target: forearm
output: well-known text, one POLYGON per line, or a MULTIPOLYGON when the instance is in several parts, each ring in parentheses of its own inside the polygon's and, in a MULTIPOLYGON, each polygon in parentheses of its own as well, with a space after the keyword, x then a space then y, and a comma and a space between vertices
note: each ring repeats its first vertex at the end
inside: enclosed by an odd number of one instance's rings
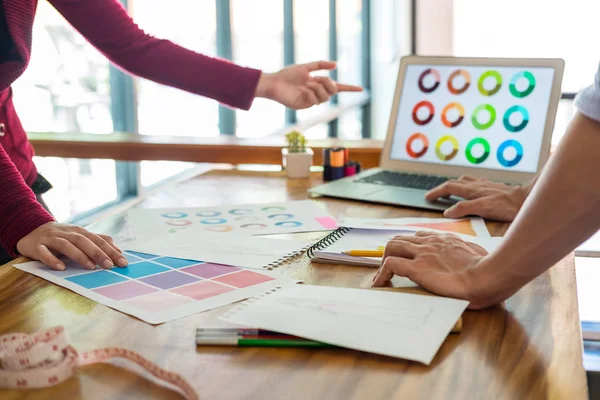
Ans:
POLYGON ((498 249, 483 260, 478 267, 473 270, 473 282, 482 290, 478 295, 483 307, 502 301, 510 296, 527 283, 552 266, 600 228, 600 158, 597 153, 600 148, 600 124, 578 113, 571 123, 561 144, 539 177, 517 217, 505 236, 503 243, 498 249))
POLYGON ((32 191, 27 185, 1 145, 0 148, 0 246, 6 250, 10 255, 14 256, 18 255, 16 247, 19 240, 26 235, 43 224, 54 220, 50 214, 38 203, 32 191))
POLYGON ((135 24, 121 4, 116 0, 49 0, 52 5, 89 41, 112 61, 129 73, 166 85, 211 98, 236 108, 249 109, 252 103, 261 73, 257 69, 245 68, 224 60, 214 58, 199 54, 179 46, 169 41, 159 39, 147 34, 135 24))

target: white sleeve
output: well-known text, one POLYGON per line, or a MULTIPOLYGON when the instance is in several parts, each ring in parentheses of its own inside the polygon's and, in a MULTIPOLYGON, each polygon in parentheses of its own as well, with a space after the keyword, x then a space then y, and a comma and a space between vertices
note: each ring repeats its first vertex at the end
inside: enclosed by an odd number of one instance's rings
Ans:
POLYGON ((581 91, 577 96, 575 100, 575 105, 579 112, 590 118, 600 122, 600 68, 595 77, 595 82, 581 91))

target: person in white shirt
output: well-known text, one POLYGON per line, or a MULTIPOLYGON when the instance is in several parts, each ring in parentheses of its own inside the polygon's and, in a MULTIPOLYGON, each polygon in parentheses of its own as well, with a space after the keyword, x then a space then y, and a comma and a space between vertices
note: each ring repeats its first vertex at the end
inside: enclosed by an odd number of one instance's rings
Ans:
POLYGON ((538 177, 527 185, 514 187, 471 177, 465 177, 445 183, 426 194, 429 201, 452 194, 465 199, 444 212, 445 217, 456 218, 471 215, 502 221, 513 221, 501 245, 490 254, 478 246, 463 241, 455 236, 420 232, 411 237, 398 237, 387 243, 382 264, 373 282, 374 287, 387 286, 394 275, 407 277, 424 288, 439 295, 468 300, 472 309, 482 309, 501 303, 575 249, 600 228, 600 68, 593 84, 585 89, 577 96, 575 104, 578 110, 559 145, 538 177))

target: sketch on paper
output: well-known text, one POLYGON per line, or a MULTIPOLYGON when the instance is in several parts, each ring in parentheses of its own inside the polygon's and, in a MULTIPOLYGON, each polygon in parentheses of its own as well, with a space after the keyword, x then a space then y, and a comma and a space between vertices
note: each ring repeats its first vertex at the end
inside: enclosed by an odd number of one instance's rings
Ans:
POLYGON ((400 327, 417 330, 426 324, 433 311, 430 307, 422 308, 408 308, 398 307, 392 308, 366 305, 352 302, 328 301, 321 301, 316 299, 288 297, 289 298, 277 298, 276 301, 280 304, 299 309, 309 309, 325 313, 334 316, 353 316, 375 320, 381 323, 393 325, 395 327, 400 327))

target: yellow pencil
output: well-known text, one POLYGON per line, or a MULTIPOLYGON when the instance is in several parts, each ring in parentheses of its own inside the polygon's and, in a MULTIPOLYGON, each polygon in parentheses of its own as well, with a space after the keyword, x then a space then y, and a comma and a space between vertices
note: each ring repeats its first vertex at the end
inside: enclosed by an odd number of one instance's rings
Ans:
POLYGON ((383 257, 384 253, 384 249, 381 249, 377 250, 351 250, 343 252, 342 254, 358 257, 383 257))

